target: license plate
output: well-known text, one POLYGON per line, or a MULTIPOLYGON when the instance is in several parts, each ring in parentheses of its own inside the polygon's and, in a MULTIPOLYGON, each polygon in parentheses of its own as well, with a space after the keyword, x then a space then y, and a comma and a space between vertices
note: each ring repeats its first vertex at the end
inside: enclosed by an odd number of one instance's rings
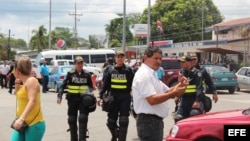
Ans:
POLYGON ((228 78, 222 78, 222 81, 228 81, 228 78))

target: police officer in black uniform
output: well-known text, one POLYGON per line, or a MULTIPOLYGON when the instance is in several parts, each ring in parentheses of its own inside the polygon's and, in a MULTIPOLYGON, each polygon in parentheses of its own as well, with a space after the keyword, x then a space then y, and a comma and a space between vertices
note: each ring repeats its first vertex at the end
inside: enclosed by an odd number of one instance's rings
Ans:
POLYGON ((112 67, 109 70, 106 75, 106 77, 104 81, 104 86, 102 90, 99 92, 100 96, 97 102, 98 102, 99 107, 103 97, 104 93, 109 92, 110 92, 112 99, 113 97, 113 102, 112 107, 110 111, 108 111, 108 115, 107 126, 111 133, 112 137, 111 141, 117 141, 117 139, 120 141, 126 141, 127 131, 129 123, 129 116, 131 100, 131 93, 130 95, 134 74, 132 70, 132 69, 124 64, 124 60, 125 54, 121 51, 117 51, 115 58, 116 64, 112 67), (117 123, 119 117, 119 128, 117 124, 117 123))
POLYGON ((86 141, 87 135, 87 125, 89 112, 93 112, 95 110, 96 106, 96 98, 91 94, 93 89, 93 87, 90 73, 83 70, 83 64, 84 60, 81 56, 77 56, 75 60, 75 67, 72 71, 68 72, 67 76, 59 90, 57 101, 58 104, 62 103, 61 102, 64 89, 67 87, 68 91, 66 98, 68 101, 68 119, 69 129, 71 137, 71 141, 82 141, 86 141), (79 127, 79 140, 78 139, 77 124, 77 120, 78 118, 79 127), (80 111, 79 118, 78 115, 78 109, 80 111))
MULTIPOLYGON (((201 66, 200 65, 198 62, 198 58, 196 53, 190 53, 189 55, 192 59, 192 63, 193 67, 194 67, 200 70, 200 72, 201 72, 205 83, 208 87, 209 92, 212 92, 213 96, 213 99, 215 103, 218 101, 217 90, 216 92, 216 87, 215 87, 210 75, 206 70, 205 67, 201 66)), ((204 87, 206 87, 205 85, 204 87)))
POLYGON ((187 78, 188 78, 189 84, 186 89, 184 93, 185 94, 180 97, 180 101, 178 109, 176 114, 174 118, 176 122, 182 119, 192 116, 200 114, 204 112, 204 105, 202 101, 204 97, 202 82, 203 79, 202 74, 199 70, 192 66, 192 58, 189 56, 182 56, 179 61, 181 62, 182 69, 180 73, 187 78))

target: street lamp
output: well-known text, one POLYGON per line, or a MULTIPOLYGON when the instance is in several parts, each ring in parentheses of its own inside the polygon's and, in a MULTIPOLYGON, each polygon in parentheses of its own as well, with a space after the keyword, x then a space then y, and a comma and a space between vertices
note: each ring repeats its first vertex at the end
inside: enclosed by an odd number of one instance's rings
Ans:
POLYGON ((48 44, 48 48, 51 49, 51 0, 50 0, 49 13, 49 38, 48 41, 49 39, 48 44))
POLYGON ((150 10, 151 4, 151 0, 148 0, 148 18, 147 22, 148 26, 148 31, 147 35, 148 33, 147 38, 147 46, 149 46, 151 34, 151 30, 150 19, 150 12, 151 14, 150 10))
POLYGON ((127 51, 126 50, 126 0, 124 0, 123 15, 123 31, 122 44, 123 52, 127 51))
POLYGON ((10 54, 11 50, 10 41, 10 32, 12 31, 9 30, 8 45, 8 51, 7 49, 8 53, 8 60, 10 60, 10 54))

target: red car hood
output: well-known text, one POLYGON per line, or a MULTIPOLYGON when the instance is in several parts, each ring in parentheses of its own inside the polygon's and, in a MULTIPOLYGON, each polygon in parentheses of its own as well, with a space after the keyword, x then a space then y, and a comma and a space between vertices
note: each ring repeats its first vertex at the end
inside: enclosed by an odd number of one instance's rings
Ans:
POLYGON ((192 117, 188 118, 185 119, 178 122, 179 123, 194 121, 201 120, 210 120, 219 119, 223 118, 223 119, 227 118, 231 118, 243 116, 242 112, 244 112, 242 111, 246 109, 236 109, 238 110, 234 110, 226 111, 218 112, 208 113, 192 117))

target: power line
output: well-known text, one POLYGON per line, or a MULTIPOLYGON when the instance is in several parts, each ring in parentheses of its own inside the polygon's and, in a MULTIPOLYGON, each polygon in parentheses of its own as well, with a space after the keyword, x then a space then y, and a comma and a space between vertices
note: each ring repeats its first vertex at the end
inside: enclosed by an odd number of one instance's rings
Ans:
POLYGON ((73 15, 75 20, 74 34, 75 36, 75 48, 77 48, 77 23, 78 19, 77 18, 78 16, 82 16, 84 14, 80 13, 77 13, 76 10, 76 2, 75 5, 75 12, 73 13, 69 13, 69 15, 73 15))

